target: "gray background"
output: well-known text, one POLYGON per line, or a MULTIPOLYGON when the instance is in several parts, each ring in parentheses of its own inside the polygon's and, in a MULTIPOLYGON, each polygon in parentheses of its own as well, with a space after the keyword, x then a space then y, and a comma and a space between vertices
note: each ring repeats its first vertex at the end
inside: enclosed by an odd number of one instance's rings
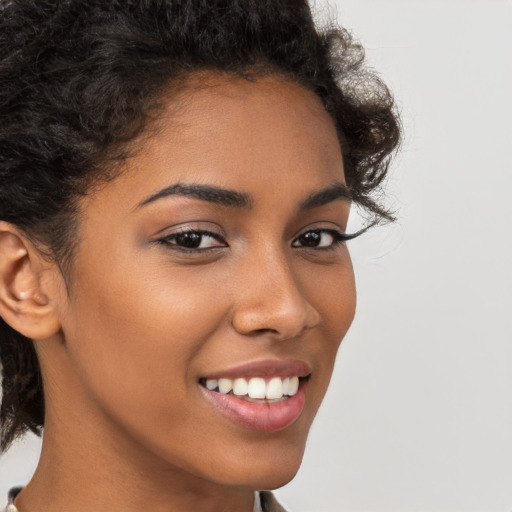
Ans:
MULTIPOLYGON (((388 202, 400 210, 397 224, 373 231, 351 245, 358 283, 359 306, 355 323, 342 345, 332 384, 310 437, 303 466, 294 481, 276 494, 292 512, 471 512, 512 512, 512 345, 511 227, 512 99, 512 1, 498 0, 338 0, 330 8, 344 26, 351 28, 367 47, 368 58, 394 90, 404 116, 406 140, 389 182, 388 202)), ((9 486, 27 482, 38 458, 39 442, 29 436, 0 459, 0 505, 9 486)), ((320 12, 328 10, 324 1, 316 2, 320 12)))

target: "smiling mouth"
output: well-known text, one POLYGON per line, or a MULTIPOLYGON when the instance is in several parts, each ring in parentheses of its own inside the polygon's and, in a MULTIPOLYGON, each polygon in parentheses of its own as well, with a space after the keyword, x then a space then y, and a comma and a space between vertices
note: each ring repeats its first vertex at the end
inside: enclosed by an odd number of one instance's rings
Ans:
POLYGON ((297 394, 301 381, 305 381, 309 379, 309 375, 305 377, 292 376, 284 378, 278 377, 267 378, 262 377, 240 378, 231 379, 229 378, 209 379, 203 378, 199 382, 202 386, 211 391, 224 395, 230 395, 249 402, 258 403, 275 403, 285 401, 297 394))

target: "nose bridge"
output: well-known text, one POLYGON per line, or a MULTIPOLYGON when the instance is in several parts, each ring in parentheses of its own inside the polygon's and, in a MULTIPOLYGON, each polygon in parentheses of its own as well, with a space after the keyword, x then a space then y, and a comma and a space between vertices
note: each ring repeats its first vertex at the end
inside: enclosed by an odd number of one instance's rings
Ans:
POLYGON ((247 257, 241 266, 243 288, 240 292, 233 318, 234 327, 243 334, 252 334, 264 332, 271 333, 281 339, 286 339, 296 337, 303 331, 316 325, 319 320, 319 314, 305 295, 294 273, 288 257, 282 248, 267 244, 264 248, 251 256, 247 257))

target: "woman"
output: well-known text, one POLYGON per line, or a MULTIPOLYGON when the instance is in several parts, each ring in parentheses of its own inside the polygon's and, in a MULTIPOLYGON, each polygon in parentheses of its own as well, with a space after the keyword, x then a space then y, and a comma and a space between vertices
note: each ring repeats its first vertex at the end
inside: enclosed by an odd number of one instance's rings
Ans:
POLYGON ((1 98, 0 153, 0 355, 3 368, 2 449, 27 430, 45 433, 40 463, 30 483, 12 492, 8 511, 165 510, 223 511, 282 510, 270 493, 255 491, 280 487, 292 479, 301 462, 308 431, 327 388, 339 344, 349 327, 355 311, 355 285, 345 240, 350 204, 360 205, 377 222, 392 217, 374 198, 399 140, 399 126, 390 93, 380 81, 362 67, 362 49, 343 29, 316 30, 305 0, 176 1, 4 0, 0 5, 1 98))

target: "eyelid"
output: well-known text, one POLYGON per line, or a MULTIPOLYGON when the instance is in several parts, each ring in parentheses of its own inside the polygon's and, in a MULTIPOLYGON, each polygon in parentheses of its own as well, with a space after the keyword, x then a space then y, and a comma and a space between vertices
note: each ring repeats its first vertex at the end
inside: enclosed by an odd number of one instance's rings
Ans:
POLYGON ((214 250, 219 248, 228 247, 226 240, 224 235, 214 231, 195 226, 187 225, 185 226, 180 226, 174 230, 166 234, 155 239, 155 242, 161 244, 178 251, 187 252, 204 253, 210 250, 214 250), (219 242, 219 245, 203 248, 188 248, 172 242, 176 238, 181 235, 185 235, 190 233, 198 234, 200 235, 210 237, 219 242))
POLYGON ((218 238, 225 239, 226 235, 224 231, 217 223, 213 223, 209 221, 194 221, 196 220, 173 225, 175 226, 168 226, 154 234, 154 240, 161 239, 188 233, 203 233, 218 238))
POLYGON ((342 229, 338 227, 328 227, 324 226, 310 225, 302 230, 292 241, 292 247, 314 250, 325 250, 334 249, 337 245, 342 245, 348 241, 353 239, 364 233, 368 229, 366 228, 354 233, 348 234, 342 229), (294 245, 297 240, 308 232, 327 233, 333 237, 333 243, 326 247, 317 247, 313 246, 311 247, 299 245, 294 245))
POLYGON ((299 230, 295 236, 294 235, 294 240, 304 234, 312 231, 319 232, 327 232, 338 233, 345 236, 345 230, 338 225, 331 222, 316 222, 308 225, 299 230))

